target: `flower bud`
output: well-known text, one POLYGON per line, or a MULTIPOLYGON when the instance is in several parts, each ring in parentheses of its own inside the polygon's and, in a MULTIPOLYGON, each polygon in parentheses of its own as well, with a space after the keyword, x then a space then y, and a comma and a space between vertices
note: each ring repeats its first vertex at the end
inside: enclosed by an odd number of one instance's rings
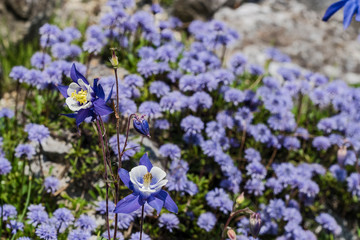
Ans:
POLYGON ((260 231, 261 227, 261 220, 260 213, 252 213, 250 217, 250 231, 253 237, 256 239, 260 231))
POLYGON ((244 194, 244 192, 242 192, 236 199, 236 203, 238 204, 242 204, 243 203, 245 199, 244 194))
POLYGON ((133 120, 133 125, 135 130, 141 134, 146 136, 149 137, 150 137, 149 129, 149 125, 147 121, 144 117, 146 116, 144 115, 143 115, 140 117, 137 115, 136 114, 133 120))
POLYGON ((342 146, 338 149, 337 153, 337 157, 338 163, 341 167, 342 166, 344 165, 344 162, 346 158, 347 153, 347 149, 346 146, 342 146))
POLYGON ((118 59, 115 53, 116 48, 115 50, 115 48, 111 48, 112 52, 112 57, 109 59, 111 63, 114 68, 117 68, 119 64, 118 59))
POLYGON ((231 228, 228 227, 227 236, 228 236, 230 240, 236 240, 237 238, 235 231, 231 228))

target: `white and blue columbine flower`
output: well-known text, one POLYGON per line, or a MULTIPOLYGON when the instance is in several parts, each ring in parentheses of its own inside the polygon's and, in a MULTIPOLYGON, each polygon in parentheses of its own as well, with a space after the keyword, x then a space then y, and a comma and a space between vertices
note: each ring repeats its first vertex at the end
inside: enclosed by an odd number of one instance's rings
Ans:
POLYGON ((58 88, 61 93, 66 99, 66 104, 70 109, 76 113, 70 114, 63 114, 69 117, 75 118, 77 126, 82 122, 88 117, 95 119, 97 115, 102 116, 112 113, 112 109, 105 104, 110 98, 112 94, 112 90, 107 98, 105 100, 105 94, 102 86, 98 83, 98 79, 89 82, 81 73, 77 71, 74 63, 71 69, 70 75, 73 82, 68 86, 58 86, 58 88))
POLYGON ((127 196, 117 203, 114 213, 130 213, 137 210, 141 207, 147 202, 151 206, 156 209, 159 214, 163 206, 164 207, 171 212, 178 213, 178 207, 167 192, 161 189, 169 181, 165 179, 166 174, 163 170, 158 167, 153 167, 148 157, 148 153, 145 153, 140 160, 139 166, 135 167, 129 172, 122 168, 119 171, 119 175, 122 181, 133 193, 127 196))

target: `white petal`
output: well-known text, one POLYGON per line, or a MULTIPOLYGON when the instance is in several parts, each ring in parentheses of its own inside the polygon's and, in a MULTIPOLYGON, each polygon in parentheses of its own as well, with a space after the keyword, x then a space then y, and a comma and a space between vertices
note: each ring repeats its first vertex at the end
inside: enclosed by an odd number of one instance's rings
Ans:
POLYGON ((67 93, 69 97, 70 97, 73 92, 76 92, 81 90, 80 86, 74 82, 70 83, 68 90, 67 88, 67 93))
POLYGON ((151 184, 155 184, 160 181, 166 177, 166 172, 161 169, 162 168, 157 167, 153 167, 150 172, 153 178, 151 184))
POLYGON ((78 79, 78 83, 80 87, 84 90, 88 90, 88 86, 90 85, 83 83, 85 82, 81 79, 78 79))
POLYGON ((151 186, 150 187, 150 188, 156 190, 154 191, 159 191, 162 187, 166 185, 168 181, 169 180, 165 179, 158 182, 158 183, 151 186))
POLYGON ((146 166, 142 165, 135 167, 129 172, 130 177, 130 181, 135 185, 142 187, 143 183, 143 178, 146 173, 148 173, 146 166))
POLYGON ((90 86, 88 86, 87 93, 87 98, 86 96, 87 101, 91 101, 92 97, 91 98, 92 90, 90 86))
POLYGON ((90 107, 92 106, 92 102, 87 102, 86 104, 82 105, 81 104, 81 109, 91 108, 90 107))
POLYGON ((66 98, 66 102, 67 106, 71 109, 69 110, 75 111, 75 112, 80 110, 81 108, 81 107, 78 101, 77 101, 71 97, 67 97, 69 98, 66 98))

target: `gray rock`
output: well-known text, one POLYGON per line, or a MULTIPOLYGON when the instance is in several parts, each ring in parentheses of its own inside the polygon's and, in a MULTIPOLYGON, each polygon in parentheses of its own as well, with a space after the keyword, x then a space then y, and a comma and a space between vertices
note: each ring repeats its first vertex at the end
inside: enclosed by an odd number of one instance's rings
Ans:
MULTIPOLYGON (((332 74, 328 75, 333 78, 340 78, 352 83, 360 81, 360 44, 357 39, 356 21, 354 21, 351 27, 346 30, 343 29, 342 20, 342 11, 340 11, 328 22, 322 22, 323 10, 315 11, 307 7, 310 7, 298 1, 280 0, 264 0, 261 4, 247 3, 236 9, 224 8, 220 10, 215 14, 214 18, 225 22, 242 36, 242 40, 237 43, 229 52, 227 59, 236 51, 242 52, 249 57, 249 61, 254 63, 263 64, 265 60, 264 50, 270 46, 274 46, 290 56, 294 63, 312 71, 332 74)), ((324 0, 321 6, 325 9, 331 4, 324 0)))
POLYGON ((56 3, 60 3, 63 1, 61 0, 0 0, 0 14, 2 18, 2 23, 0 27, 0 35, 5 36, 7 41, 15 42, 23 39, 24 37, 31 38, 37 33, 37 29, 44 23, 45 23, 52 14, 56 3))
POLYGON ((239 6, 241 0, 175 0, 173 6, 172 14, 180 19, 184 22, 189 22, 195 19, 208 19, 212 18, 215 13, 222 7, 228 7, 235 8, 239 6))

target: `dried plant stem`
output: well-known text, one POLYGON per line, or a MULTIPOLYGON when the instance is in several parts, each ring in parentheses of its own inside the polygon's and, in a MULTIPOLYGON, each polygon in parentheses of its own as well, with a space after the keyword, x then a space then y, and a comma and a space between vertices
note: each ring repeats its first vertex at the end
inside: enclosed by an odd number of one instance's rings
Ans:
POLYGON ((222 67, 224 64, 224 62, 226 53, 226 49, 227 49, 225 44, 223 44, 222 53, 221 57, 221 61, 222 67))
POLYGON ((25 115, 26 103, 31 91, 31 87, 30 87, 28 88, 27 88, 24 99, 22 110, 22 124, 25 124, 26 120, 25 115))
POLYGON ((246 130, 247 126, 246 128, 246 123, 244 123, 243 128, 241 140, 241 144, 239 152, 240 156, 240 159, 242 159, 242 152, 244 148, 246 137, 246 130))
POLYGON ((271 165, 275 157, 278 150, 277 148, 274 148, 274 150, 268 163, 266 167, 267 170, 271 165))
POLYGON ((231 212, 229 218, 228 218, 226 223, 225 224, 223 231, 222 230, 221 240, 224 240, 225 238, 225 236, 226 230, 232 219, 239 214, 243 213, 247 213, 251 214, 253 211, 248 208, 243 209, 239 210, 238 210, 234 212, 231 212))
POLYGON ((301 118, 301 116, 303 105, 303 96, 300 92, 299 102, 297 114, 297 118, 296 122, 298 126, 301 118))
POLYGON ((263 79, 263 75, 260 75, 257 79, 248 89, 252 89, 256 87, 261 81, 263 79))
POLYGON ((116 103, 114 107, 115 107, 116 126, 117 136, 117 140, 118 156, 118 168, 120 169, 122 166, 122 164, 120 152, 121 152, 120 147, 120 125, 119 108, 119 86, 118 79, 117 68, 114 68, 114 73, 116 81, 116 103))
MULTIPOLYGON (((17 80, 16 85, 16 90, 15 105, 15 118, 17 121, 18 110, 19 94, 20 88, 20 84, 19 80, 17 80)), ((16 123, 18 122, 16 121, 15 121, 16 123)), ((18 124, 14 125, 17 126, 17 125, 18 124)))
POLYGON ((103 136, 101 128, 99 119, 97 119, 96 122, 98 130, 99 139, 100 147, 102 148, 103 158, 105 170, 105 176, 106 194, 106 224, 108 235, 108 239, 111 239, 110 234, 109 222, 109 218, 108 199, 108 192, 109 188, 108 183, 108 174, 107 167, 106 154, 104 145, 103 136))

